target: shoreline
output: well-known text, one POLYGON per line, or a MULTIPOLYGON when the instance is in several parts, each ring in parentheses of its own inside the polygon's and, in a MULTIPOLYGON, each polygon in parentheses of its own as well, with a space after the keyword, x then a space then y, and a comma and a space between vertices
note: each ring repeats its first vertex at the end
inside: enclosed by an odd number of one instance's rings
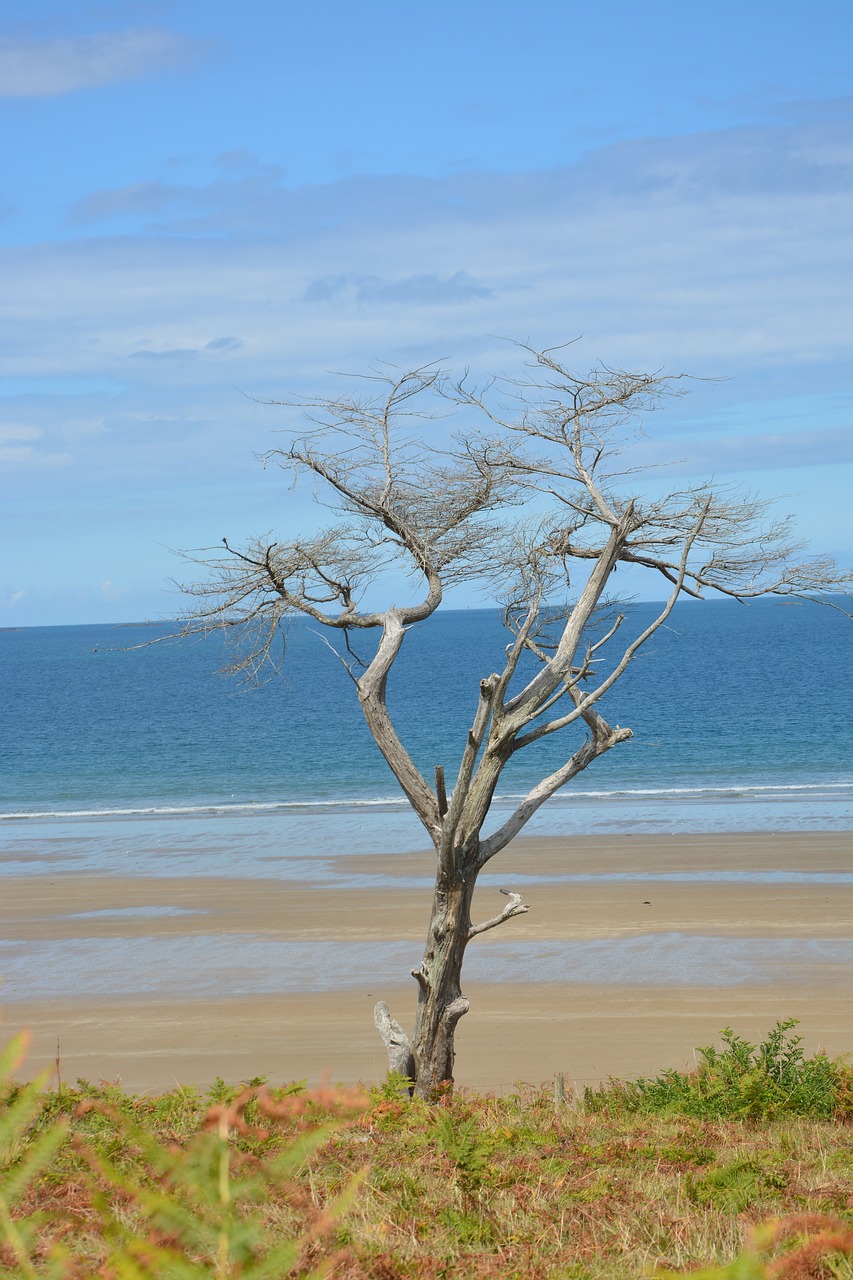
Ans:
MULTIPOLYGON (((264 1074, 274 1084, 293 1081, 378 1084, 388 1070, 385 1050, 373 1026, 374 992, 308 994, 223 1000, 33 1002, 5 1006, 0 1040, 25 1027, 32 1033, 31 1050, 17 1077, 26 1080, 48 1070, 48 1085, 56 1084, 55 1061, 59 1055, 61 1080, 67 1084, 77 1079, 118 1081, 130 1092, 161 1092, 179 1085, 209 1086, 217 1075, 234 1084, 264 1074)), ((762 1039, 778 1020, 796 1016, 806 1052, 824 1049, 831 1057, 851 1053, 851 999, 841 985, 791 988, 613 988, 572 986, 559 993, 537 985, 466 985, 472 1008, 457 1028, 457 1086, 495 1094, 513 1091, 519 1082, 540 1086, 559 1073, 577 1087, 692 1067, 697 1047, 720 1042, 720 1032, 728 1026, 754 1043, 762 1039)), ((392 1015, 408 1025, 414 1011, 416 991, 396 989, 388 995, 392 1015)))
MULTIPOLYGON (((505 1092, 518 1080, 541 1082, 558 1071, 581 1084, 689 1065, 696 1045, 718 1043, 723 1026, 757 1040, 779 1019, 799 1016, 806 1049, 853 1052, 853 1016, 849 964, 838 963, 839 948, 849 947, 853 914, 853 842, 847 833, 806 832, 663 836, 523 837, 488 865, 475 897, 475 918, 494 915, 498 886, 521 890, 531 911, 473 942, 465 989, 472 1011, 459 1023, 457 1077, 460 1085, 505 1092)), ((382 1080, 385 1052, 371 1022, 374 1001, 387 998, 395 1017, 409 1024, 417 997, 404 957, 419 954, 429 910, 431 854, 340 853, 317 888, 275 876, 87 874, 63 869, 61 860, 46 871, 3 876, 0 909, 2 1034, 30 1026, 34 1039, 25 1075, 52 1065, 59 1047, 62 1078, 117 1078, 134 1091, 268 1074, 272 1080, 382 1080), (313 979, 321 968, 319 990, 299 989, 302 962, 313 979)))
MULTIPOLYGON (((361 814, 407 814, 411 811, 406 799, 393 790, 387 794, 343 796, 337 799, 319 794, 311 798, 224 799, 212 796, 196 802, 132 800, 118 796, 112 804, 78 802, 70 808, 6 807, 12 800, 0 801, 0 823, 92 820, 262 816, 357 816, 361 814)), ((846 776, 813 781, 784 782, 720 780, 703 785, 687 783, 668 787, 617 785, 605 788, 577 787, 550 798, 547 811, 551 816, 588 801, 603 805, 638 805, 659 800, 670 803, 686 801, 699 805, 710 800, 737 802, 763 797, 770 802, 814 796, 848 801, 853 793, 853 778, 846 776)), ((492 812, 510 813, 527 792, 497 793, 492 802, 492 812)))

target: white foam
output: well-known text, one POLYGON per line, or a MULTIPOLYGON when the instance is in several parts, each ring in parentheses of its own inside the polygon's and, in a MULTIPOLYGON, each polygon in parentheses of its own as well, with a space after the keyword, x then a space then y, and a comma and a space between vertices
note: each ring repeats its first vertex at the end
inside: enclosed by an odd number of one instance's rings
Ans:
MULTIPOLYGON (((403 796, 378 796, 374 797, 351 797, 290 801, 235 801, 188 805, 161 805, 67 809, 27 809, 0 813, 0 820, 103 818, 175 817, 201 815, 229 815, 275 813, 343 813, 362 810, 385 811, 406 811, 410 807, 403 796)), ((834 799, 840 799, 848 792, 853 800, 853 779, 833 782, 781 784, 715 785, 703 787, 619 788, 604 790, 569 790, 556 795, 548 802, 550 807, 563 806, 585 801, 623 802, 647 799, 693 799, 701 803, 716 799, 779 800, 802 796, 805 800, 828 794, 834 799)), ((506 807, 524 799, 527 792, 497 794, 494 804, 498 807, 506 807)))

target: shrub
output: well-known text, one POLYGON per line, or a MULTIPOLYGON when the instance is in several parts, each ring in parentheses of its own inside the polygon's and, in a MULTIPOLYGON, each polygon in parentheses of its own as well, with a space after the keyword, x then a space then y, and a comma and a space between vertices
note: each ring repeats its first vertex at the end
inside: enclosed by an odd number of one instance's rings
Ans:
POLYGON ((723 1048, 709 1046, 698 1049, 702 1062, 692 1073, 669 1069, 652 1079, 640 1078, 632 1082, 613 1081, 603 1088, 585 1091, 584 1100, 588 1110, 597 1111, 614 1108, 633 1113, 681 1114, 706 1119, 734 1118, 752 1120, 766 1120, 785 1115, 798 1115, 818 1119, 853 1120, 853 1071, 840 1059, 831 1059, 821 1052, 807 1058, 802 1047, 802 1037, 789 1034, 797 1024, 796 1018, 777 1022, 764 1041, 755 1046, 727 1027, 721 1034, 723 1048))

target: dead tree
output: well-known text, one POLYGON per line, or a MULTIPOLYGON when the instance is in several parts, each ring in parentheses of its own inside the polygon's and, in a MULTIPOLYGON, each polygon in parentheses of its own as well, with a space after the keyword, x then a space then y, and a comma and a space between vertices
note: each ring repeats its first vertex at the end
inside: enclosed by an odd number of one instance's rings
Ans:
POLYGON ((605 718, 601 705, 640 649, 665 622, 681 593, 701 598, 708 589, 742 600, 762 595, 801 596, 838 587, 851 579, 826 560, 801 558, 787 522, 767 522, 767 502, 703 484, 647 500, 622 455, 639 417, 682 389, 678 378, 598 367, 584 378, 568 371, 560 349, 526 350, 528 377, 523 381, 494 380, 480 389, 466 377, 454 383, 437 367, 378 372, 361 381, 359 393, 301 403, 309 425, 265 460, 312 479, 335 520, 325 531, 286 543, 267 537, 192 558, 206 567, 205 577, 186 589, 194 599, 185 619, 187 632, 223 628, 249 639, 236 665, 253 678, 273 659, 274 640, 286 620, 300 616, 344 635, 346 661, 368 728, 435 848, 435 881, 423 960, 413 973, 419 993, 411 1037, 380 1002, 375 1017, 393 1068, 410 1078, 416 1095, 429 1098, 453 1084, 455 1026, 470 1007, 461 986, 465 950, 473 938, 528 910, 515 893, 492 919, 473 921, 472 898, 480 870, 515 837, 544 802, 632 733, 605 718), (450 583, 486 579, 500 587, 509 636, 499 670, 485 674, 473 694, 470 726, 449 795, 440 768, 433 788, 416 766, 394 727, 386 699, 388 679, 410 628, 431 618, 450 583), (515 752, 573 725, 585 731, 558 769, 538 782, 491 836, 481 835, 503 769, 515 752), (666 582, 668 597, 651 623, 629 634, 630 613, 613 611, 602 621, 616 567, 637 565, 656 572, 666 582), (411 579, 411 602, 373 610, 361 607, 366 592, 402 566, 411 579), (441 447, 430 440, 448 433, 434 421, 449 414, 465 419, 469 429, 441 447), (352 655, 365 631, 376 635, 375 651, 361 667, 352 655))

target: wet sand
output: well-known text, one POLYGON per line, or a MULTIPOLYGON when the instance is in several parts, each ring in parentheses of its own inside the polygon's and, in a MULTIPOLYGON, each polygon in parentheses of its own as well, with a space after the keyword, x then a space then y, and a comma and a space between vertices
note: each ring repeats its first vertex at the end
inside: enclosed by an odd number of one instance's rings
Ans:
MULTIPOLYGON (((518 1081, 541 1082, 559 1072, 578 1084, 690 1064, 695 1046, 715 1041, 726 1024, 755 1040, 781 1017, 797 1016, 808 1048, 853 1052, 853 1009, 850 974, 844 965, 807 960, 812 942, 849 939, 853 920, 853 886, 831 879, 853 869, 849 834, 780 834, 520 839, 489 865, 475 902, 475 917, 490 917, 503 907, 497 887, 520 890, 531 911, 471 943, 494 956, 504 944, 686 936, 704 938, 708 985, 682 985, 670 976, 659 983, 537 982, 535 964, 520 982, 466 982, 472 1010, 459 1024, 457 1078, 461 1085, 505 1091, 518 1081), (750 981, 749 973, 715 982, 714 957, 738 939, 789 941, 804 963, 780 967, 778 980, 750 981)), ((400 1021, 410 1022, 417 988, 404 970, 341 991, 332 972, 323 991, 231 994, 224 979, 222 994, 190 997, 179 981, 167 995, 125 994, 140 984, 140 973, 104 975, 108 996, 75 992, 73 973, 39 974, 40 998, 28 997, 26 981, 6 988, 4 1032, 28 1026, 34 1035, 28 1073, 54 1064, 58 1040, 61 1078, 120 1079, 128 1089, 150 1089, 266 1074, 272 1079, 379 1080, 385 1071, 384 1052, 372 1025, 372 1004, 384 997, 400 1021)), ((6 943, 33 948, 62 941, 82 947, 105 939, 148 940, 155 951, 196 935, 328 943, 422 940, 430 891, 419 885, 391 888, 431 872, 430 854, 340 858, 340 867, 376 881, 375 889, 295 889, 279 880, 85 875, 49 871, 0 878, 0 936, 6 943)))

